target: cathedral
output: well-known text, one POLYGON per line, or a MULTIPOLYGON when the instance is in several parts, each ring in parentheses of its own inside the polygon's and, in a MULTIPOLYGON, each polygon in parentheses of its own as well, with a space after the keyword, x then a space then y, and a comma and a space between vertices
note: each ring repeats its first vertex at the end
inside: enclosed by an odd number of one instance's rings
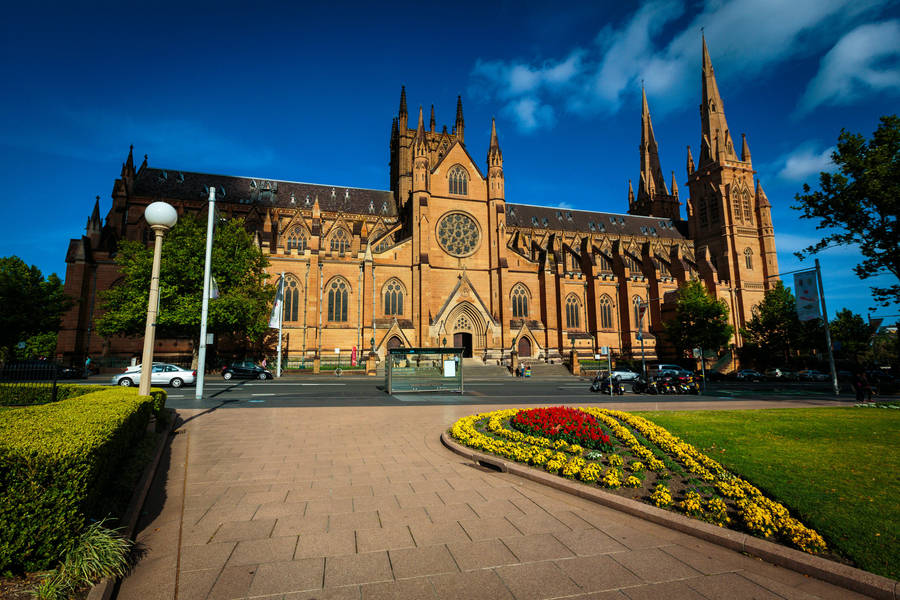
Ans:
MULTIPOLYGON (((685 219, 681 212, 682 199, 673 173, 670 185, 663 174, 645 93, 641 112, 640 173, 633 185, 629 180, 626 213, 593 212, 523 204, 505 196, 504 156, 494 123, 485 162, 480 163, 467 151, 462 101, 458 98, 454 127, 437 130, 433 106, 427 123, 421 106, 410 120, 404 87, 391 129, 389 191, 206 174, 149 167, 147 158, 136 168, 131 151, 114 184, 111 211, 102 219, 97 201, 83 236, 68 244, 65 290, 78 301, 64 318, 56 352, 63 360, 79 362, 85 355, 123 357, 140 353, 141 338, 103 339, 91 330, 99 309, 98 291, 109 288, 120 277, 113 259, 119 239, 152 240, 142 214, 149 203, 162 200, 204 219, 210 187, 216 187, 217 209, 226 217, 242 217, 268 259, 273 280, 285 272, 284 351, 289 359, 308 359, 340 349, 374 350, 381 357, 392 347, 463 347, 466 356, 497 364, 516 352, 522 360, 558 361, 572 350, 587 357, 608 346, 615 356, 634 359, 672 356, 660 332, 674 311, 676 291, 685 280, 698 279, 729 307, 734 347, 742 344, 739 332, 778 272, 770 205, 754 172, 746 136, 741 135, 739 156, 704 39, 702 55, 701 133, 696 162, 688 145, 685 219)), ((191 340, 157 340, 156 355, 164 360, 191 354, 191 340)))

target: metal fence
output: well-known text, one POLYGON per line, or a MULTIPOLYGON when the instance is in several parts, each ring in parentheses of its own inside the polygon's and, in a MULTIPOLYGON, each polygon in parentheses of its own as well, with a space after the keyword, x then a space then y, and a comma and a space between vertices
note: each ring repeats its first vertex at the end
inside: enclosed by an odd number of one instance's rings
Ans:
POLYGON ((65 377, 71 377, 72 373, 55 362, 42 360, 5 363, 0 370, 0 405, 38 404, 57 401, 57 381, 65 377))

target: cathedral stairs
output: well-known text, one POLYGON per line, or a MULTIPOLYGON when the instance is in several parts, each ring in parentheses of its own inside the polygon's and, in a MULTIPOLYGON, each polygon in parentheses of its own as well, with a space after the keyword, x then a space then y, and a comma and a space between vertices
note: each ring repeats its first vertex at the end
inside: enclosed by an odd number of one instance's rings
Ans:
POLYGON ((465 358, 463 364, 463 376, 465 380, 482 379, 503 379, 511 377, 509 370, 506 366, 502 366, 494 364, 485 364, 481 359, 471 358, 473 359, 465 358))
POLYGON ((563 378, 572 378, 572 375, 568 368, 563 364, 549 364, 541 362, 528 363, 531 365, 532 377, 544 379, 563 378))

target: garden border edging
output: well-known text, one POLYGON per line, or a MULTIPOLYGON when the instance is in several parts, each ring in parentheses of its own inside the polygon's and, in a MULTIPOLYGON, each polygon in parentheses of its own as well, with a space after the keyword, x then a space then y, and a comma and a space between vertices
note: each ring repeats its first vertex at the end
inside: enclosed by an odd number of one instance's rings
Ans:
MULTIPOLYGON (((167 427, 161 436, 152 461, 146 466, 131 498, 122 520, 124 524, 124 534, 127 539, 133 539, 140 513, 150 489, 163 453, 168 443, 178 417, 176 412, 172 409, 166 409, 169 418, 167 427)), ((92 587, 87 596, 86 600, 110 600, 118 582, 118 578, 105 578, 92 587)), ((148 428, 155 426, 155 418, 149 424, 148 428)))
POLYGON ((450 450, 479 464, 491 465, 502 472, 518 476, 690 535, 735 551, 747 553, 772 563, 881 600, 899 600, 900 582, 855 568, 812 555, 765 540, 693 519, 633 500, 614 495, 519 463, 507 461, 497 456, 483 453, 459 444, 446 431, 441 433, 441 443, 450 450))

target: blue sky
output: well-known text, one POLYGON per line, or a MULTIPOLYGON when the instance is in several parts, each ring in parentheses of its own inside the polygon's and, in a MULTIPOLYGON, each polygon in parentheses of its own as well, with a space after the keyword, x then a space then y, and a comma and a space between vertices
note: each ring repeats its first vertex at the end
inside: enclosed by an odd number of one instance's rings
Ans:
MULTIPOLYGON (((818 239, 815 227, 790 208, 795 193, 829 167, 829 153, 842 127, 871 136, 880 115, 896 113, 900 95, 900 7, 897 2, 866 0, 740 0, 571 3, 565 6, 525 2, 431 3, 273 3, 255 2, 42 3, 37 9, 19 2, 4 9, 0 71, 6 90, 0 97, 0 173, 9 188, 1 201, 7 217, 0 222, 0 256, 15 254, 46 272, 64 275, 67 240, 81 235, 97 194, 104 216, 110 205, 111 188, 132 142, 137 160, 147 153, 151 167, 388 189, 388 142, 401 84, 406 84, 411 113, 434 103, 438 127, 453 124, 457 94, 463 95, 467 148, 482 163, 487 152, 491 116, 495 116, 504 155, 507 201, 617 212, 627 211, 626 180, 638 178, 641 81, 646 86, 663 168, 686 193, 685 146, 699 147, 700 29, 704 28, 731 130, 747 134, 755 167, 772 204, 781 271, 805 267, 791 253, 818 239)), ((873 304, 868 287, 851 273, 859 252, 839 247, 821 254, 830 315, 845 306, 864 315, 873 304)))

